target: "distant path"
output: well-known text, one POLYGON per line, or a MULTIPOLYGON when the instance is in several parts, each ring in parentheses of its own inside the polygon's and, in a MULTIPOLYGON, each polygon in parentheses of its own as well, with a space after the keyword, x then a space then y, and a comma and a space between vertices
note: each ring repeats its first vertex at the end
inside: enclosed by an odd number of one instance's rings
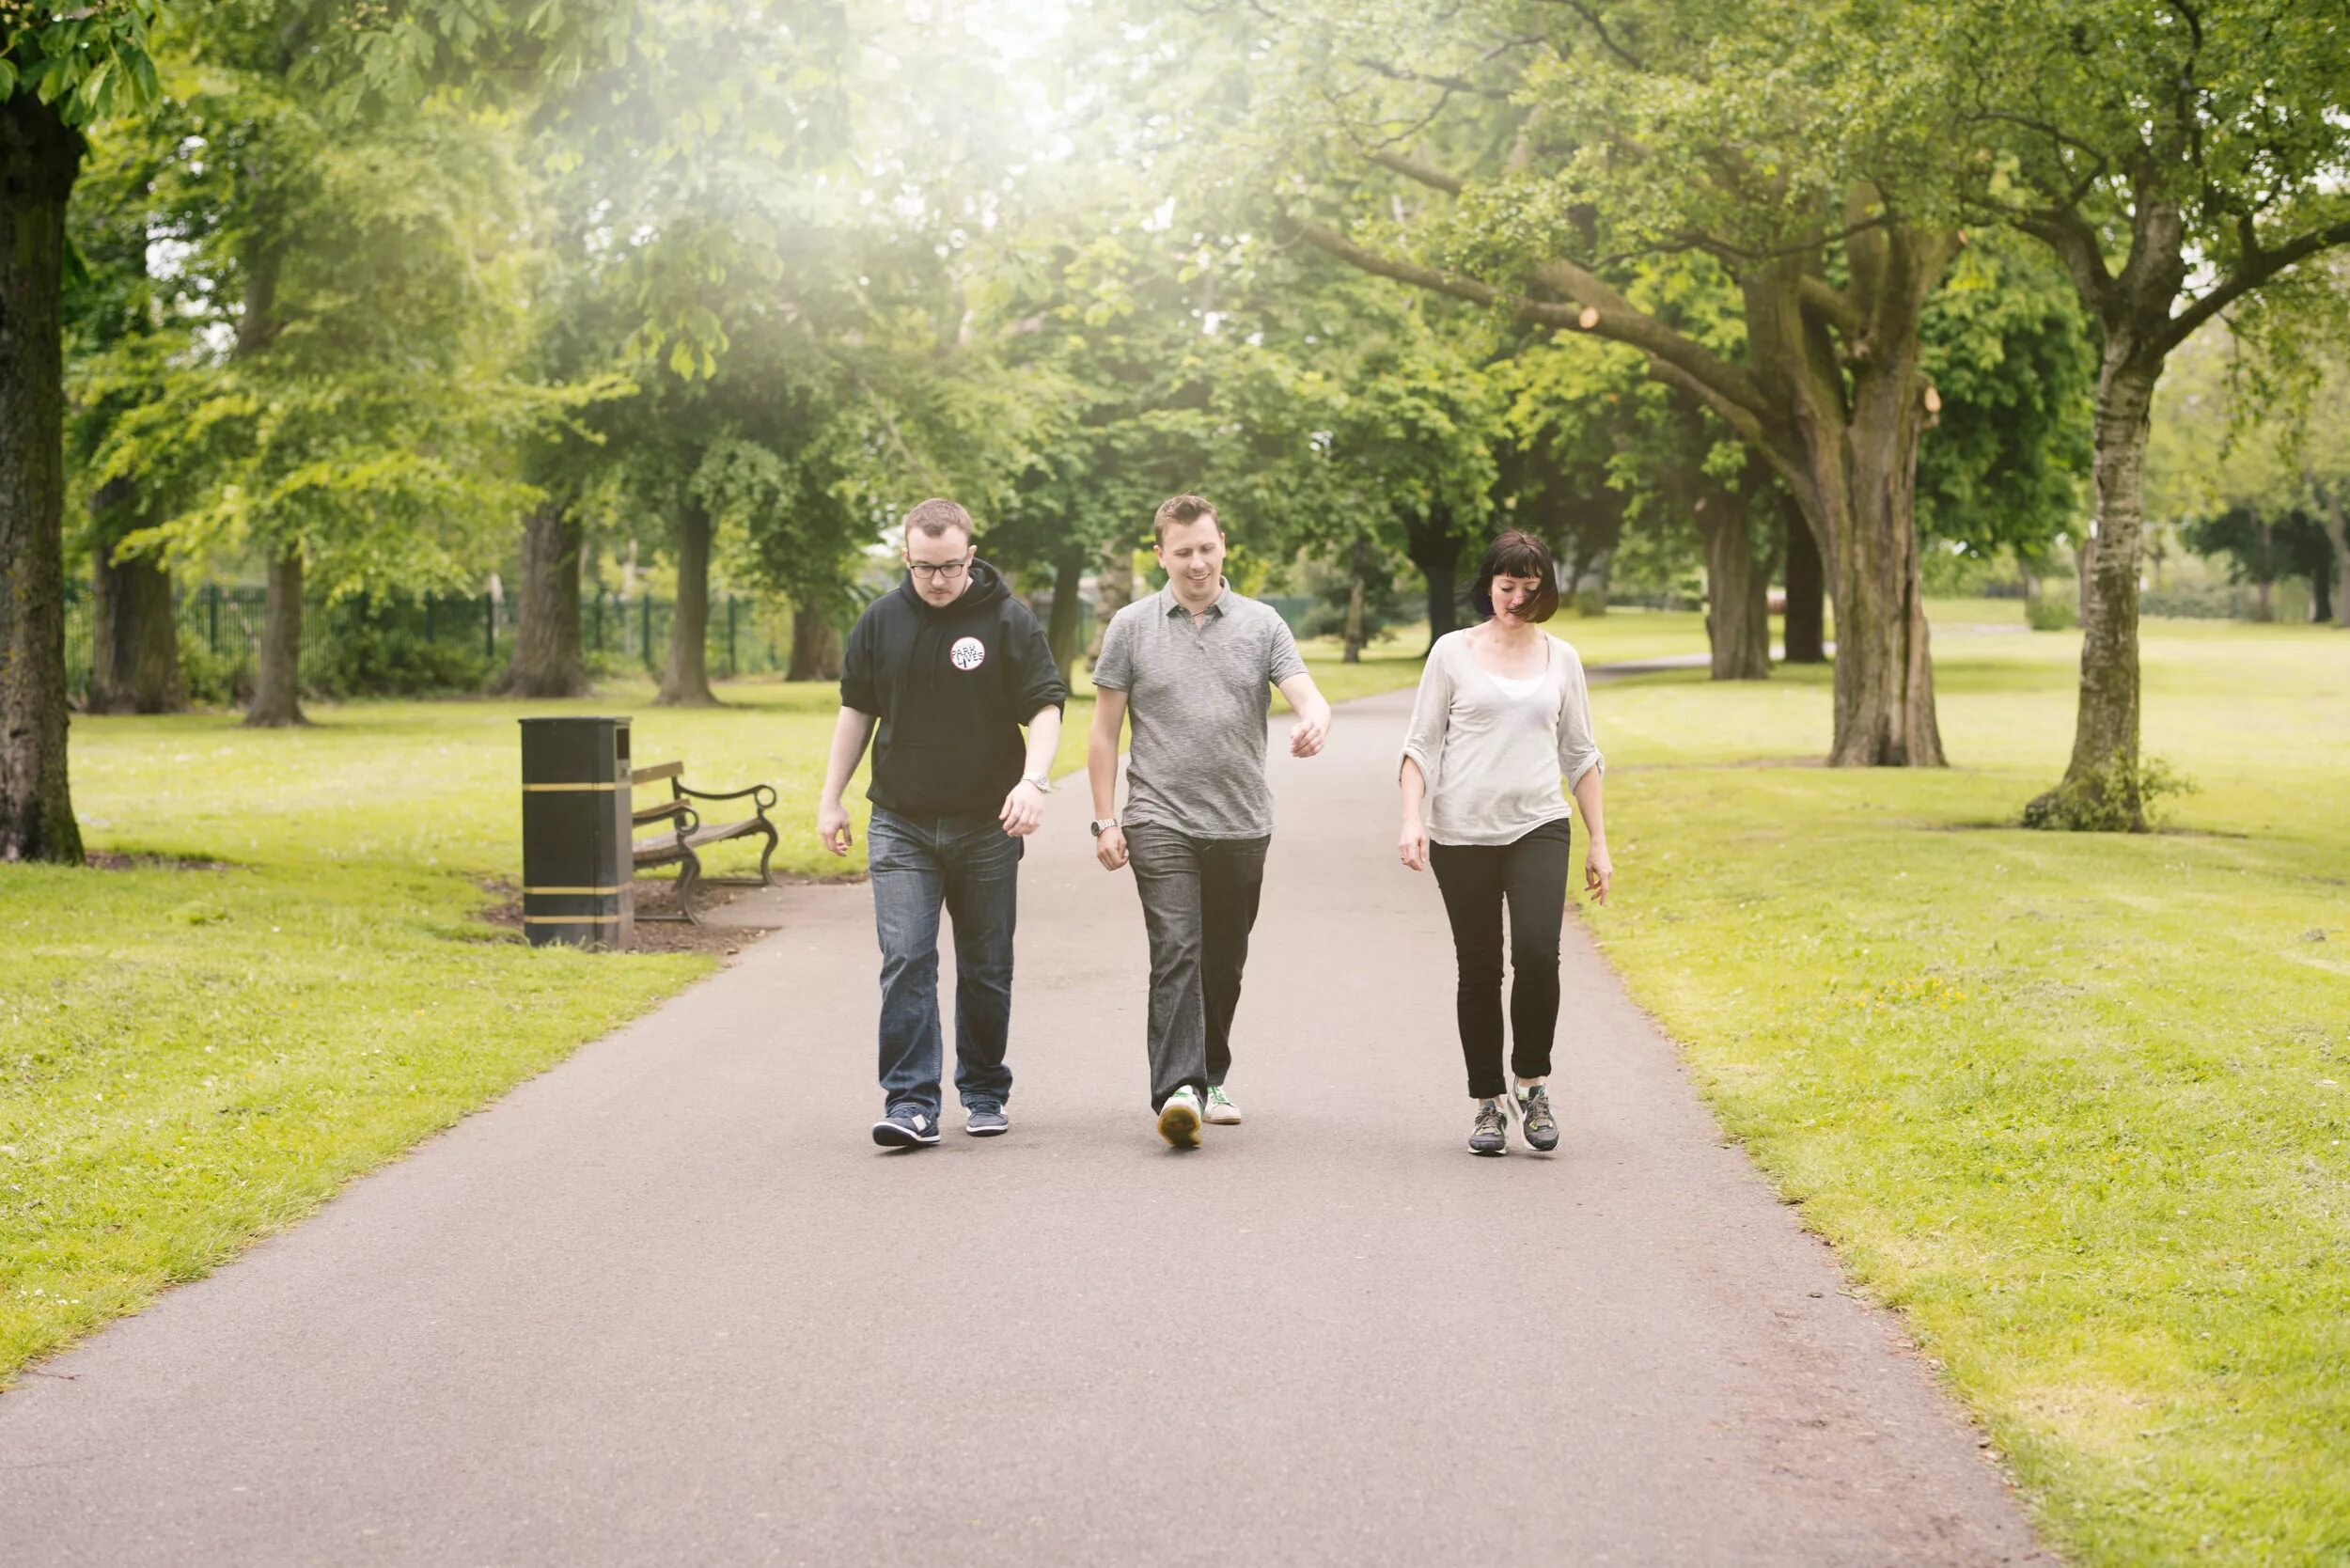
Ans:
POLYGON ((1570 926, 1558 1157, 1472 1158, 1436 890, 1391 864, 1391 760, 1411 692, 1345 708, 1325 758, 1274 764, 1281 811, 1231 1084, 1250 1120, 1178 1156, 1151 1129, 1140 1033, 1144 944, 1131 884, 1090 864, 1081 792, 1065 791, 1026 867, 1011 1137, 891 1156, 870 1148, 874 950, 863 886, 796 886, 767 895, 789 923, 726 971, 351 1190, 313 1220, 30 1373, 0 1402, 0 1557, 11 1564, 1975 1564, 2044 1562, 2017 1509, 1887 1317, 1841 1294, 1834 1263, 1715 1129, 1664 1041, 1570 926))

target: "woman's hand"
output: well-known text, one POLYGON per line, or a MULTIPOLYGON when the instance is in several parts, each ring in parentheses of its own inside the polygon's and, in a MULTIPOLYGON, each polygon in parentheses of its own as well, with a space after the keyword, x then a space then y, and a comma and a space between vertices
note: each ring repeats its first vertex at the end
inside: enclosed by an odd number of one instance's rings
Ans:
POLYGON ((1404 820, 1400 831, 1397 847, 1402 864, 1408 869, 1417 871, 1426 869, 1428 855, 1428 841, 1425 827, 1416 816, 1404 820))
POLYGON ((1606 904, 1612 882, 1612 861, 1604 840, 1594 840, 1588 846, 1586 859, 1586 892, 1595 903, 1606 904))

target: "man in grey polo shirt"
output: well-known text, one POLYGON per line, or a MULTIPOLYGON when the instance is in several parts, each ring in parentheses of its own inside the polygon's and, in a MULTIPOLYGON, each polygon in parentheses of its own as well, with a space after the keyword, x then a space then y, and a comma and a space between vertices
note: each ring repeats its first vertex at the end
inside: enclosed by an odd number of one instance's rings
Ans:
POLYGON ((1309 678, 1288 627, 1272 608, 1234 593, 1222 578, 1225 538, 1210 502, 1187 494, 1166 501, 1156 512, 1157 557, 1169 580, 1167 588, 1118 612, 1108 628, 1092 676, 1098 696, 1088 751, 1098 858, 1107 870, 1132 864, 1146 921, 1152 965, 1148 1024, 1152 1102, 1161 1135, 1176 1148, 1197 1147, 1201 1122, 1237 1123, 1243 1119, 1223 1087, 1230 1063, 1230 1040, 1273 825, 1273 799, 1264 773, 1270 688, 1277 686, 1297 715, 1290 748, 1299 758, 1318 754, 1328 730, 1331 710, 1309 678), (1126 813, 1115 812, 1120 731, 1129 714, 1133 722, 1126 813))

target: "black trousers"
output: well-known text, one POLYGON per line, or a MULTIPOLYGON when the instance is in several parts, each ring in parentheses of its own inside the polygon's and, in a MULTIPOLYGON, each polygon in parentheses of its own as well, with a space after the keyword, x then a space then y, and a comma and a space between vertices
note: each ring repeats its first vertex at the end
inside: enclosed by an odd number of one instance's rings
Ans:
POLYGON ((1456 1015, 1471 1096, 1481 1099, 1503 1096, 1508 1087, 1503 1069, 1503 910, 1506 902, 1510 930, 1510 1072, 1522 1079, 1548 1074, 1559 999, 1559 948, 1572 845, 1571 821, 1563 818, 1543 823, 1506 846, 1430 845, 1430 861, 1445 902, 1455 947, 1457 965, 1456 1015))

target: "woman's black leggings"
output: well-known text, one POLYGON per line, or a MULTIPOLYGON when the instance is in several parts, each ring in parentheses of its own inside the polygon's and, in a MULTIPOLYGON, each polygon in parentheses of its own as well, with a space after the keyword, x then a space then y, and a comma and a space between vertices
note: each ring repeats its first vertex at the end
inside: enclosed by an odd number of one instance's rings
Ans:
POLYGON ((1559 947, 1572 844, 1571 821, 1563 818, 1543 823, 1506 846, 1430 845, 1430 860, 1445 902, 1455 945, 1458 972, 1456 1011, 1471 1096, 1480 1099, 1504 1096, 1502 992, 1502 912, 1506 899, 1510 920, 1512 1073, 1522 1079, 1548 1074, 1559 996, 1559 947))

